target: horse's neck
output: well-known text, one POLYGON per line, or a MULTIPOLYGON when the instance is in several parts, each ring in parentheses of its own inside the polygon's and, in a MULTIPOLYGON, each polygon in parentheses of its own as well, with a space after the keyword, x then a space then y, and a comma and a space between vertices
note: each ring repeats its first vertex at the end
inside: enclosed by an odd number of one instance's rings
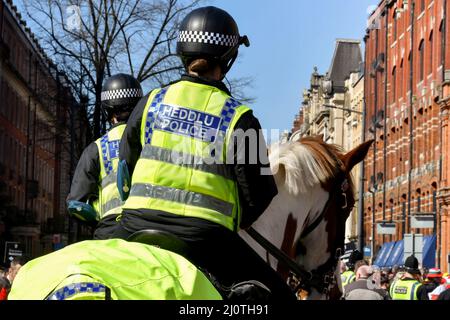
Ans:
MULTIPOLYGON (((269 206, 260 218, 253 224, 253 228, 260 232, 264 237, 277 247, 281 249, 286 238, 286 230, 293 227, 294 233, 291 237, 293 239, 298 239, 304 227, 306 222, 311 223, 322 211, 328 197, 328 193, 323 190, 320 186, 316 186, 307 193, 294 196, 289 194, 283 187, 279 189, 278 195, 274 198, 269 206)), ((263 258, 266 258, 266 252, 256 245, 244 235, 245 238, 263 258)))

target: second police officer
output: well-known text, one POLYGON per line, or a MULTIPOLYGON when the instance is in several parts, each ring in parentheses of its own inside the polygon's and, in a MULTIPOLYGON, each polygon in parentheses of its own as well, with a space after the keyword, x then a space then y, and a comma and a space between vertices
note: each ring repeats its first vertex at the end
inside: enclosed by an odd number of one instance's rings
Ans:
POLYGON ((126 122, 137 103, 143 96, 141 85, 135 78, 127 74, 116 74, 107 79, 102 88, 101 97, 102 109, 111 125, 110 130, 100 138, 90 144, 83 152, 77 165, 67 200, 69 212, 80 220, 97 225, 94 235, 94 239, 110 239, 119 219, 123 202, 120 199, 116 184, 116 177, 118 160, 119 144, 126 126, 126 122))

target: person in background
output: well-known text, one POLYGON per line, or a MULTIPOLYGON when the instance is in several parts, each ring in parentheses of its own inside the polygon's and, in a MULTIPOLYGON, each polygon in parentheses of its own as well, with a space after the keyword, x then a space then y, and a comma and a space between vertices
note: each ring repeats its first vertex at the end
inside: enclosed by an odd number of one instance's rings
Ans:
POLYGON ((346 286, 356 280, 356 273, 355 275, 356 269, 355 270, 356 264, 355 266, 356 262, 363 259, 363 256, 361 252, 357 250, 354 250, 350 255, 347 263, 346 264, 346 271, 342 272, 341 275, 342 288, 345 289, 345 285, 346 286))
POLYGON ((443 300, 450 301, 450 277, 448 276, 444 278, 443 279, 443 285, 445 288, 445 290, 439 294, 437 300, 443 300))
POLYGON ((405 261, 405 272, 398 280, 394 282, 390 289, 390 295, 393 300, 419 300, 422 295, 423 287, 421 281, 421 277, 418 260, 413 256, 409 256, 405 261))
POLYGON ((386 291, 386 293, 385 300, 389 300, 391 299, 389 293, 390 285, 390 281, 388 276, 384 275, 382 275, 380 279, 380 288, 386 291))
POLYGON ((361 265, 356 272, 356 280, 345 287, 344 300, 382 300, 386 299, 387 291, 381 288, 378 284, 373 282, 379 282, 373 279, 374 271, 372 267, 365 265, 361 265))
POLYGON ((7 277, 8 271, 8 269, 6 268, 0 267, 0 300, 7 300, 8 293, 10 289, 11 285, 7 277))
POLYGON ((399 266, 398 265, 394 265, 390 271, 388 275, 390 282, 391 285, 393 281, 396 276, 396 274, 397 274, 399 270, 399 266))
POLYGON ((13 258, 14 259, 10 262, 10 266, 8 270, 4 274, 4 275, 0 281, 0 300, 7 300, 8 295, 15 278, 21 268, 28 260, 29 259, 25 256, 17 256, 13 258))
POLYGON ((28 258, 24 256, 16 256, 18 257, 14 257, 10 264, 10 268, 9 268, 7 277, 11 284, 13 283, 14 279, 21 268, 28 260, 28 258))
POLYGON ((359 267, 363 266, 367 266, 369 265, 367 261, 365 260, 359 260, 355 262, 354 267, 354 272, 356 273, 359 268, 359 267))
POLYGON ((441 280, 441 281, 440 285, 436 287, 433 291, 429 293, 428 298, 429 296, 429 300, 438 300, 439 295, 445 291, 450 287, 450 277, 446 276, 448 277, 443 276, 441 280))
POLYGON ((442 273, 440 269, 436 268, 431 268, 425 276, 426 280, 423 284, 423 288, 422 293, 420 300, 430 300, 430 295, 437 287, 441 285, 442 277, 442 273))
POLYGON ((121 207, 123 203, 120 199, 116 184, 116 175, 119 152, 119 143, 126 126, 126 122, 137 103, 143 95, 141 86, 137 79, 128 74, 117 74, 108 78, 103 85, 101 96, 102 109, 111 125, 109 131, 100 138, 90 144, 83 152, 76 168, 67 201, 68 210, 71 215, 84 222, 96 227, 93 239, 102 240, 111 238, 121 214, 121 207))

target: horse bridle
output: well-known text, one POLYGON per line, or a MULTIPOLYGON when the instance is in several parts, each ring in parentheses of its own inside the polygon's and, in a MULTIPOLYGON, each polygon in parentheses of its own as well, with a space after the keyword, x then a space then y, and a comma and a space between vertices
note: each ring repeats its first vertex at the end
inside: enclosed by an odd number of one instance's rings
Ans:
MULTIPOLYGON (((297 264, 297 262, 271 243, 252 227, 245 231, 257 242, 281 263, 285 265, 291 272, 299 283, 296 287, 294 292, 298 292, 300 289, 309 292, 313 286, 319 293, 329 296, 329 292, 336 284, 335 272, 336 262, 342 254, 343 244, 336 246, 335 255, 331 254, 328 260, 318 268, 312 271, 308 271, 297 264)), ((348 181, 343 171, 340 171, 333 187, 340 185, 340 193, 335 193, 331 192, 326 204, 318 217, 302 231, 299 239, 304 238, 315 230, 323 220, 326 212, 329 210, 334 198, 340 195, 342 198, 341 206, 338 219, 343 219, 344 210, 348 209, 347 197, 346 193, 349 187, 348 181)))

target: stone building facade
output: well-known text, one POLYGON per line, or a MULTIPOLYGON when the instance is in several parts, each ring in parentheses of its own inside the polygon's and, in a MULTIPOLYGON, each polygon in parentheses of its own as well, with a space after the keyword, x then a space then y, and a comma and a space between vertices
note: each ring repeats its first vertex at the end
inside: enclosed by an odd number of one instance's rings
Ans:
MULTIPOLYGON (((294 121, 290 140, 295 140, 307 135, 323 135, 324 142, 337 144, 348 151, 360 144, 362 140, 362 116, 364 92, 364 82, 362 58, 359 41, 343 39, 338 39, 329 71, 324 75, 320 75, 316 67, 311 75, 310 88, 303 91, 303 101, 299 112, 294 121)), ((347 221, 346 232, 346 241, 356 241, 358 232, 357 202, 355 208, 347 221)), ((358 190, 360 175, 360 167, 356 166, 352 172, 356 188, 358 190)))
POLYGON ((438 234, 436 257, 442 257, 441 268, 448 269, 446 261, 449 248, 448 227, 446 220, 448 199, 446 195, 448 159, 445 143, 449 134, 445 130, 445 116, 448 98, 448 82, 450 78, 449 36, 448 31, 449 7, 446 0, 385 0, 380 3, 369 19, 368 27, 365 38, 365 76, 366 122, 365 139, 374 138, 375 142, 365 161, 364 208, 364 244, 372 248, 374 255, 384 242, 402 240, 405 233, 438 234), (423 215, 435 216, 435 227, 426 229, 410 228, 411 217, 423 215), (395 223, 395 234, 378 234, 376 226, 381 223, 395 223))
POLYGON ((82 113, 69 88, 67 78, 57 68, 46 55, 11 0, 0 0, 0 202, 0 263, 7 263, 4 259, 5 241, 19 242, 25 254, 35 257, 53 250, 55 245, 67 243, 68 223, 65 201, 70 185, 72 168, 76 165, 77 157, 90 138, 86 116, 82 113))

